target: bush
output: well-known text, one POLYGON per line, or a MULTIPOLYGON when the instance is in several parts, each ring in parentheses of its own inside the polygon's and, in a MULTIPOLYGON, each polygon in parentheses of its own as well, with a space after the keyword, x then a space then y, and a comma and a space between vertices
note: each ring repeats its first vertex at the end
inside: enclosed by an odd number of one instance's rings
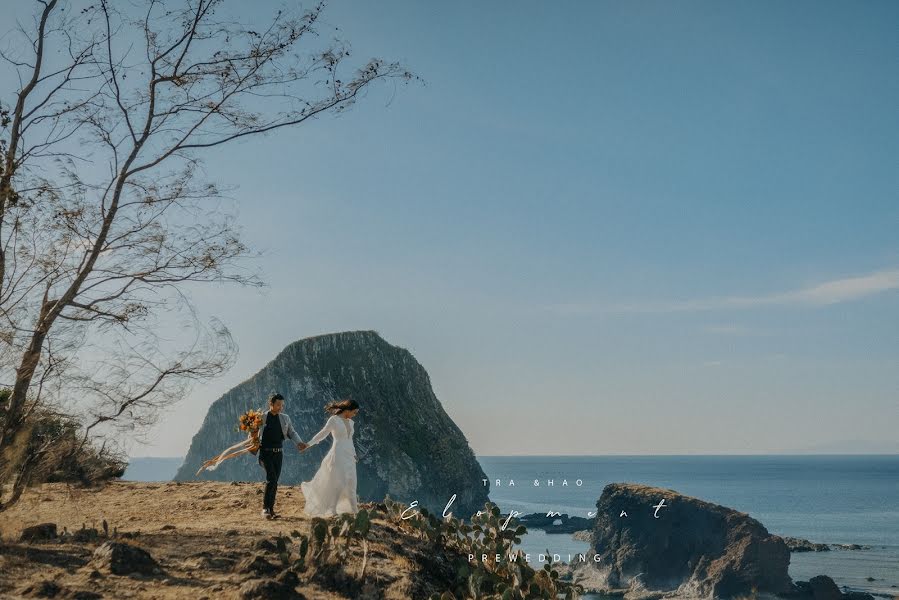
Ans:
MULTIPOLYGON (((26 420, 27 429, 21 436, 15 452, 16 460, 9 461, 0 472, 0 484, 10 483, 19 488, 46 482, 61 482, 88 486, 98 484, 123 475, 128 463, 123 454, 110 450, 104 445, 99 447, 89 440, 84 441, 82 427, 75 419, 55 412, 47 408, 36 407, 26 420)), ((4 418, 5 407, 10 391, 0 389, 0 425, 4 418)))

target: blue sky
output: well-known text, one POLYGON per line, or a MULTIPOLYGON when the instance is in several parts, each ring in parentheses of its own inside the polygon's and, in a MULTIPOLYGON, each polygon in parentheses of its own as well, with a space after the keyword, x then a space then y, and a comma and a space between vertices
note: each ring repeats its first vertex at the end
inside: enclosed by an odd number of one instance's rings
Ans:
POLYGON ((389 3, 332 2, 327 17, 354 46, 357 55, 403 59, 427 84, 374 91, 352 113, 297 131, 230 148, 208 163, 212 176, 236 183, 246 235, 264 250, 268 291, 231 294, 202 302, 231 325, 243 351, 228 379, 197 391, 186 412, 198 423, 210 399, 253 372, 293 339, 334 330, 370 328, 412 351, 431 373, 437 394, 479 453, 650 453, 741 452, 892 446, 899 428, 899 77, 899 6, 889 2, 389 3))
MULTIPOLYGON (((332 1, 325 19, 353 44, 355 55, 403 60, 426 84, 374 89, 352 112, 293 131, 235 145, 208 156, 208 176, 231 185, 246 238, 265 253, 260 263, 269 286, 265 291, 207 289, 194 295, 202 312, 224 319, 241 348, 240 361, 226 377, 199 388, 179 407, 180 418, 152 431, 149 445, 131 448, 134 455, 182 454, 214 398, 258 370, 289 342, 318 333, 375 328, 390 342, 410 349, 430 373, 437 394, 479 454, 726 453, 896 448, 899 406, 899 8, 896 2, 354 2, 332 1)), ((247 20, 261 18, 263 2, 247 20)))

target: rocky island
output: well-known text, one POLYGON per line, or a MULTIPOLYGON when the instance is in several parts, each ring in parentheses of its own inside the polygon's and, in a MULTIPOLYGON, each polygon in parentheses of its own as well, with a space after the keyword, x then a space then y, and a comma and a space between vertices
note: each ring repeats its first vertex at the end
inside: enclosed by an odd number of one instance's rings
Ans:
MULTIPOLYGON (((277 390, 287 398, 286 409, 302 438, 310 439, 327 420, 322 408, 330 399, 351 397, 360 403, 362 409, 356 418, 355 443, 358 455, 358 494, 363 501, 380 501, 388 496, 408 504, 415 500, 432 511, 441 512, 452 495, 458 495, 451 509, 456 516, 466 518, 484 505, 488 498, 488 487, 479 484, 486 477, 463 433, 449 417, 433 392, 428 373, 408 350, 391 345, 374 331, 354 331, 310 337, 290 344, 257 373, 213 402, 175 478, 179 481, 192 481, 200 464, 241 439, 234 427, 240 414, 249 409, 263 407, 269 393, 277 390)), ((311 479, 327 449, 327 442, 304 453, 286 452, 281 480, 287 486, 311 479)), ((244 457, 223 463, 216 471, 202 473, 200 479, 227 481, 257 481, 262 471, 252 458, 244 457)))
POLYGON ((791 548, 795 551, 824 551, 828 547, 803 540, 790 540, 790 545, 782 538, 769 532, 760 522, 746 514, 729 508, 684 495, 672 490, 628 483, 615 483, 605 487, 597 505, 597 515, 589 537, 593 559, 573 566, 569 575, 587 590, 641 600, 665 597, 717 599, 766 596, 804 600, 872 600, 871 595, 855 592, 842 593, 830 578, 822 575, 807 582, 793 582, 788 573, 791 548))

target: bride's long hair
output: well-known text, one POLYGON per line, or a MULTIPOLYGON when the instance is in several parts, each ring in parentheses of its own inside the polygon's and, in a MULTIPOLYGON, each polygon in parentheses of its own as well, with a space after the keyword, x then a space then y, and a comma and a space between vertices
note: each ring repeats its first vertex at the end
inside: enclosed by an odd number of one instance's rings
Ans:
POLYGON ((359 404, 355 400, 349 399, 340 400, 329 402, 325 407, 326 412, 333 415, 338 415, 346 411, 351 411, 359 408, 359 404))

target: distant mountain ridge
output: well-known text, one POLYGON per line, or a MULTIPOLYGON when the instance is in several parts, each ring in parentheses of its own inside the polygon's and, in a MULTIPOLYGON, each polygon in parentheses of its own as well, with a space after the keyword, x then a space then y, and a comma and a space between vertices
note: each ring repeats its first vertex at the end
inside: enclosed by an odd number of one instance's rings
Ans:
MULTIPOLYGON (((249 408, 264 407, 268 394, 275 390, 287 397, 285 412, 290 415, 303 440, 311 438, 325 423, 324 405, 332 399, 350 397, 360 402, 361 410, 356 418, 355 442, 358 455, 358 493, 363 500, 381 500, 386 496, 408 503, 417 499, 421 506, 440 512, 453 494, 458 496, 451 510, 459 517, 467 517, 484 506, 488 490, 481 482, 486 477, 460 428, 450 419, 433 392, 428 374, 408 350, 389 344, 374 331, 353 331, 316 336, 291 343, 256 375, 227 392, 212 404, 175 479, 191 480, 201 463, 242 438, 235 430, 238 416, 249 408)), ((301 455, 287 445, 281 482, 292 484, 311 479, 330 443, 325 442, 301 455)), ((200 478, 220 480, 260 480, 263 472, 252 457, 243 457, 223 463, 216 471, 203 473, 200 478)))

